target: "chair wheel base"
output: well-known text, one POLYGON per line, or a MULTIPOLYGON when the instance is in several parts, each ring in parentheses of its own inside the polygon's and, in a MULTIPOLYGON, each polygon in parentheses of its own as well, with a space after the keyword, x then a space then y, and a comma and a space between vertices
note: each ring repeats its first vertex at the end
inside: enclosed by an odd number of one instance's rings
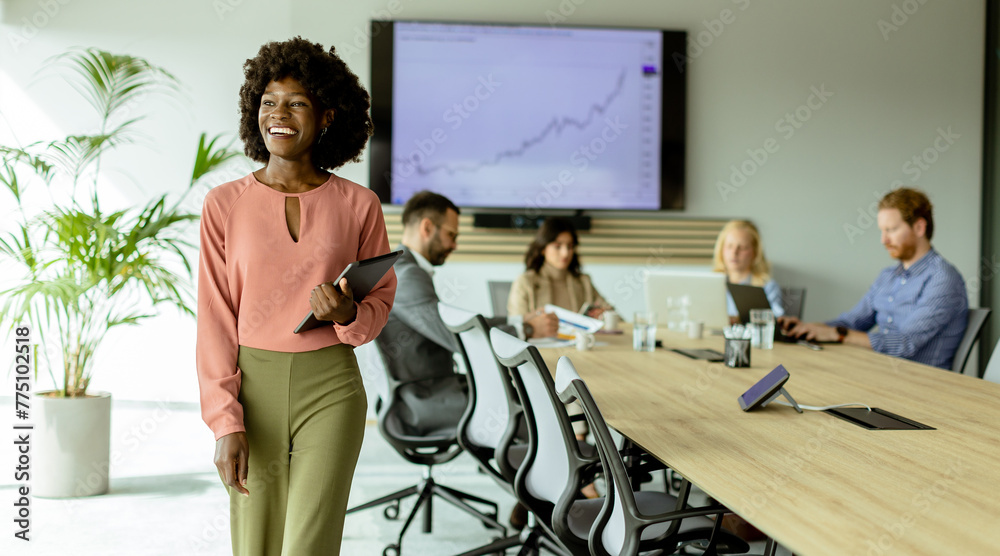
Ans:
POLYGON ((397 520, 399 516, 400 507, 398 501, 397 501, 387 506, 383 511, 384 517, 389 520, 397 520))

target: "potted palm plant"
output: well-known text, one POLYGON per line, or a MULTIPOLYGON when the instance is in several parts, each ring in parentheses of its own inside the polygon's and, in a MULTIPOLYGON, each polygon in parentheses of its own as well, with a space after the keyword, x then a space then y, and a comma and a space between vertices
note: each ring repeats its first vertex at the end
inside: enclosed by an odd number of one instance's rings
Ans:
POLYGON ((193 316, 189 254, 195 249, 185 238, 185 232, 198 215, 182 209, 183 200, 206 174, 239 155, 218 139, 200 138, 190 182, 178 200, 169 203, 167 194, 155 195, 145 206, 122 210, 106 210, 97 191, 101 160, 106 153, 133 142, 135 126, 143 118, 130 115, 143 97, 176 88, 176 80, 167 72, 138 57, 80 48, 53 59, 52 64, 70 70, 73 85, 98 112, 98 132, 23 146, 0 146, 0 180, 15 201, 14 229, 0 237, 0 260, 7 271, 16 266, 21 273, 3 293, 0 321, 10 330, 29 324, 37 342, 41 337, 48 346, 58 345, 58 355, 43 358, 55 390, 34 393, 31 416, 34 420, 32 493, 37 496, 61 497, 100 494, 108 490, 110 443, 110 393, 88 391, 99 348, 108 331, 119 326, 134 325, 155 315, 161 305, 170 305, 193 316), (51 198, 55 181, 71 192, 61 200, 52 198, 38 210, 30 211, 25 192, 34 184, 44 184, 51 198))

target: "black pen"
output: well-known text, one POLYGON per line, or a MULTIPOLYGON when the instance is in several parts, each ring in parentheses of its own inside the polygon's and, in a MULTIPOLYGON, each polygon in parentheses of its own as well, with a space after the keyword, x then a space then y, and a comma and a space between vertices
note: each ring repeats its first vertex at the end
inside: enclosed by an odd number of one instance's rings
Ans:
POLYGON ((799 340, 796 344, 807 347, 813 350, 823 350, 823 347, 821 345, 804 340, 799 340))

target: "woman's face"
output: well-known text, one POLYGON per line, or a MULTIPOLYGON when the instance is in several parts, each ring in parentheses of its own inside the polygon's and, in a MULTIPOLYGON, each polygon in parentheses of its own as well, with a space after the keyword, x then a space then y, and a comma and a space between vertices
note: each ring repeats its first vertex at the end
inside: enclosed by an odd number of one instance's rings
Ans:
POLYGON ((268 152, 273 156, 288 160, 308 160, 320 130, 329 124, 327 117, 332 122, 332 109, 321 113, 314 98, 295 78, 286 77, 279 80, 270 82, 262 95, 258 116, 259 129, 268 152))
POLYGON ((574 254, 575 249, 572 236, 570 232, 562 232, 556 237, 554 241, 546 245, 543 251, 545 262, 554 267, 561 270, 566 270, 569 266, 574 254))
POLYGON ((729 232, 723 243, 722 254, 723 261, 727 270, 731 272, 735 272, 744 273, 749 272, 753 261, 756 255, 753 245, 752 237, 749 231, 741 229, 736 229, 729 232))

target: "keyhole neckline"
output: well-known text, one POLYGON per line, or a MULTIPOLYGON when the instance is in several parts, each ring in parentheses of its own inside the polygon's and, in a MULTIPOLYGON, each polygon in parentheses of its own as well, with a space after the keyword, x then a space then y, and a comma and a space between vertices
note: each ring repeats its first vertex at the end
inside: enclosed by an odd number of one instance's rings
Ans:
POLYGON ((279 191, 259 181, 252 172, 250 175, 253 183, 276 195, 279 195, 283 197, 301 197, 311 195, 321 191, 328 187, 334 179, 335 175, 331 173, 326 181, 322 184, 310 190, 301 192, 289 192, 279 191))

